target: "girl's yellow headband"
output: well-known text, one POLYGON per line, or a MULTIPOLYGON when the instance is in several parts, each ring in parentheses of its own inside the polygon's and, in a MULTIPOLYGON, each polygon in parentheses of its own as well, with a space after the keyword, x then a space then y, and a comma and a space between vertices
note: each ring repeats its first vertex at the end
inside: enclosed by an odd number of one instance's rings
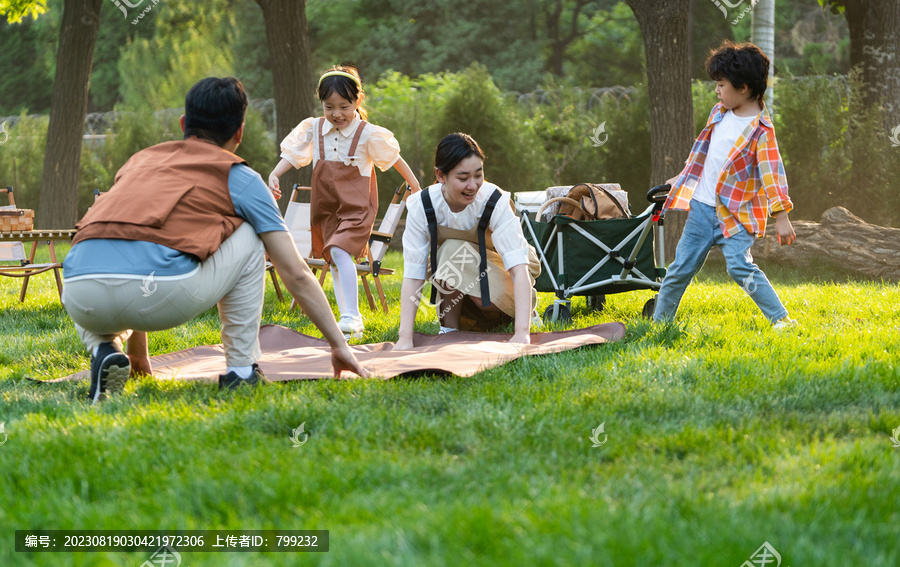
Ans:
POLYGON ((317 88, 321 86, 322 81, 326 78, 332 76, 341 76, 349 78, 353 80, 356 84, 358 88, 362 88, 359 78, 352 74, 343 71, 336 70, 330 71, 323 74, 318 81, 317 88))

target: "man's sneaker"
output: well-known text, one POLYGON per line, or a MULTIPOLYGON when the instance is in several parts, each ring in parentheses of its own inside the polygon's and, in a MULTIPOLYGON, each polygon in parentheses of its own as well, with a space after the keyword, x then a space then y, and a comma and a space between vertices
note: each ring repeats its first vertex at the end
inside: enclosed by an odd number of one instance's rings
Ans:
POLYGON ((777 330, 781 330, 798 325, 797 321, 792 319, 788 317, 786 317, 773 324, 773 329, 777 330))
POLYGON ((89 392, 89 398, 92 403, 96 403, 105 392, 115 393, 122 390, 130 375, 130 360, 114 342, 104 342, 99 345, 96 356, 92 356, 91 365, 91 384, 89 392))
POLYGON ((438 333, 439 335, 458 331, 458 329, 457 328, 453 328, 441 326, 438 333))
POLYGON ((238 376, 236 372, 232 371, 219 376, 219 389, 233 390, 243 385, 253 386, 261 384, 267 384, 271 383, 259 368, 257 364, 253 363, 251 375, 245 379, 238 376))
POLYGON ((363 336, 364 328, 364 324, 361 317, 354 317, 347 315, 342 315, 338 322, 338 326, 346 338, 360 338, 363 336))

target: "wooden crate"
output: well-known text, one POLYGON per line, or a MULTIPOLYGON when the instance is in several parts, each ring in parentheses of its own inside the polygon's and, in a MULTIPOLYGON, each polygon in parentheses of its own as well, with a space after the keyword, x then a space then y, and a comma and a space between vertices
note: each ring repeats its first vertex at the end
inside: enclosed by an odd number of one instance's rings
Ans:
POLYGON ((0 210, 0 232, 29 231, 33 229, 34 219, 34 211, 29 209, 9 209, 5 210, 0 210))

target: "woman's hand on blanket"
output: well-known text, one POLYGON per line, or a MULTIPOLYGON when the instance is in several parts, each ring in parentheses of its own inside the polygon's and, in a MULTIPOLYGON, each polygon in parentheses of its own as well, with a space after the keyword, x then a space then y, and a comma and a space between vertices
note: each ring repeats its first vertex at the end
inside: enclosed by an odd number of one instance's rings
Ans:
POLYGON ((332 348, 332 353, 331 360, 335 378, 339 377, 342 370, 347 370, 354 373, 363 378, 370 377, 370 372, 361 365, 355 356, 346 344, 342 346, 337 348, 332 348))
POLYGON ((510 338, 508 342, 512 344, 531 344, 529 331, 525 331, 523 332, 517 332, 510 338))

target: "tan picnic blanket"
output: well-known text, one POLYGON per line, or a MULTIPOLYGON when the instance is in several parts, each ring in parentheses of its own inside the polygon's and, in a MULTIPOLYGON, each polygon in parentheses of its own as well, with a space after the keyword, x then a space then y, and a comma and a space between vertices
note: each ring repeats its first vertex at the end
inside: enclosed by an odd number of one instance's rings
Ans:
MULTIPOLYGON (((450 374, 458 376, 471 376, 480 371, 500 365, 523 356, 549 354, 619 340, 624 336, 625 328, 622 323, 615 322, 574 330, 531 334, 532 345, 516 345, 505 342, 511 335, 495 333, 455 332, 442 335, 414 334, 414 349, 392 352, 393 343, 387 342, 351 346, 353 352, 374 377, 385 379, 394 377, 427 374, 450 374)), ((331 378, 330 348, 324 339, 312 337, 278 325, 262 325, 259 336, 262 356, 257 363, 270 380, 281 381, 331 378)), ((193 348, 151 357, 155 378, 185 380, 216 380, 225 370, 223 348, 220 344, 193 348)), ((83 371, 54 381, 89 379, 89 371, 83 371)), ((356 376, 344 371, 342 378, 348 378, 356 376)))

